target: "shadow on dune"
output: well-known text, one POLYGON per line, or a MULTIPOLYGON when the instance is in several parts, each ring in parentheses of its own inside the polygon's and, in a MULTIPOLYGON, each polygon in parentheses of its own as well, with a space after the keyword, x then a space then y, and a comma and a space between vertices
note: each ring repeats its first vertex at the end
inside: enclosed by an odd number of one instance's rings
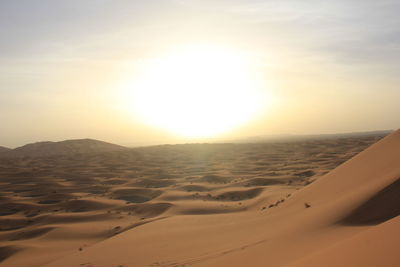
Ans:
POLYGON ((36 238, 46 234, 56 228, 54 227, 45 227, 41 228, 34 229, 27 231, 23 231, 16 233, 11 236, 10 235, 9 241, 23 240, 36 238))
POLYGON ((250 199, 257 197, 263 190, 263 188, 254 188, 254 189, 238 191, 231 191, 225 192, 214 197, 216 200, 227 201, 238 201, 250 199))
POLYGON ((243 207, 240 208, 231 209, 215 208, 197 208, 187 209, 182 211, 181 214, 186 215, 208 215, 217 214, 230 213, 244 211, 247 209, 243 207))
POLYGON ((170 203, 145 203, 141 204, 134 204, 126 206, 122 208, 120 208, 117 210, 128 212, 131 214, 129 215, 135 215, 144 217, 148 218, 155 217, 162 214, 163 213, 169 209, 173 205, 170 203))
POLYGON ((21 249, 15 246, 3 246, 1 247, 0 248, 0 262, 2 262, 3 261, 17 252, 21 250, 21 249))
POLYGON ((184 185, 186 186, 182 186, 179 188, 178 189, 182 191, 190 192, 194 191, 195 192, 205 192, 210 191, 213 189, 211 188, 200 185, 184 185))
POLYGON ((368 200, 362 205, 353 211, 347 216, 339 222, 340 224, 351 225, 373 225, 381 223, 400 215, 400 179, 398 179, 391 184, 380 191, 368 200))
POLYGON ((151 200, 159 196, 163 193, 163 192, 164 191, 141 188, 129 188, 125 189, 122 189, 116 190, 112 193, 112 197, 116 199, 124 200, 128 202, 135 203, 143 203, 151 200))
POLYGON ((176 182, 175 180, 167 179, 160 179, 162 180, 156 179, 142 179, 138 181, 133 183, 128 184, 127 186, 131 186, 149 188, 161 188, 170 186, 176 184, 176 182))
POLYGON ((253 178, 241 183, 242 184, 247 187, 254 186, 267 186, 274 185, 285 184, 291 179, 283 178, 285 179, 273 178, 253 178))

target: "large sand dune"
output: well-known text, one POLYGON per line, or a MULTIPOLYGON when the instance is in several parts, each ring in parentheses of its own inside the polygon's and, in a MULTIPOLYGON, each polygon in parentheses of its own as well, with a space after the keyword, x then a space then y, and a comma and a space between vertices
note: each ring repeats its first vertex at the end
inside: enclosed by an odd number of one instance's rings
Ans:
POLYGON ((400 245, 395 236, 399 234, 399 222, 400 132, 396 131, 357 155, 361 151, 378 140, 381 136, 370 136, 274 143, 246 144, 197 144, 160 146, 83 154, 67 154, 51 157, 3 158, 0 162, 1 191, 0 242, 0 256, 1 266, 249 266, 398 266, 400 258, 393 248, 400 245), (359 246, 352 252, 352 246, 359 246))

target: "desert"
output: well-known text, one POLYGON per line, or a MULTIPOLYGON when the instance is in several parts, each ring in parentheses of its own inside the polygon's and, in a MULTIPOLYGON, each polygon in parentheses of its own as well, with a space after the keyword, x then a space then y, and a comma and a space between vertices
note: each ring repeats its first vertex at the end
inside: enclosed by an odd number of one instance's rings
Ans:
POLYGON ((128 148, 90 139, 37 143, 2 152, 0 161, 1 203, 0 237, 1 243, 1 266, 245 266, 321 266, 325 256, 336 260, 330 266, 365 266, 376 266, 384 261, 384 266, 397 266, 399 259, 394 250, 398 244, 399 186, 399 159, 400 131, 385 136, 381 134, 308 140, 277 141, 260 143, 215 143, 168 145, 128 148), (358 248, 351 253, 346 250, 349 246, 358 248))

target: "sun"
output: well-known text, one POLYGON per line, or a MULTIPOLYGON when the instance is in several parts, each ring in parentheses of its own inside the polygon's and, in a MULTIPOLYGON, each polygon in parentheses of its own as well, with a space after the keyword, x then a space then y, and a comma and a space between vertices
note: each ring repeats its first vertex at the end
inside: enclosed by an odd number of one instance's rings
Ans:
POLYGON ((250 60, 242 53, 224 48, 209 46, 191 46, 150 61, 142 70, 140 75, 126 84, 123 96, 129 106, 129 110, 143 121, 148 124, 187 138, 196 138, 215 137, 239 126, 255 117, 265 103, 265 96, 260 78, 256 74, 250 60))

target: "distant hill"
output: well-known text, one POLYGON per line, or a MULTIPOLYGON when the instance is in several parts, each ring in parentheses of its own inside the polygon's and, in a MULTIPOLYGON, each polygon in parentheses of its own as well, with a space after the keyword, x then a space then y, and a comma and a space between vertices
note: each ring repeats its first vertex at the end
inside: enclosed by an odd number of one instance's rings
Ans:
POLYGON ((292 134, 272 135, 252 137, 235 140, 234 142, 245 143, 271 142, 280 141, 278 142, 295 141, 299 141, 329 139, 339 138, 360 137, 381 136, 385 136, 393 132, 395 130, 382 130, 380 131, 356 132, 345 133, 327 134, 298 135, 292 134))
POLYGON ((0 153, 2 153, 7 152, 13 150, 11 149, 6 147, 0 146, 0 153))
POLYGON ((46 141, 42 142, 38 142, 25 145, 14 149, 10 149, 1 154, 2 156, 21 157, 33 157, 46 156, 63 155, 67 155, 87 153, 94 153, 116 151, 120 151, 128 148, 121 146, 97 140, 91 139, 77 139, 75 140, 68 140, 57 142, 46 141))

